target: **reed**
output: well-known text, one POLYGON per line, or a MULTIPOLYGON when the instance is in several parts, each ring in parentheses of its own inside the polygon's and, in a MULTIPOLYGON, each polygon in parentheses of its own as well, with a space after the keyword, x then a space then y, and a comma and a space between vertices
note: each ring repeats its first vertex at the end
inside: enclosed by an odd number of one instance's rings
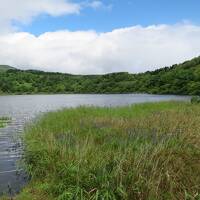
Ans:
POLYGON ((27 170, 31 177, 31 181, 21 194, 15 199, 20 200, 30 199, 41 200, 69 200, 73 199, 82 200, 166 200, 200 199, 200 106, 188 103, 172 102, 163 102, 161 103, 151 103, 141 104, 124 107, 110 108, 84 107, 65 109, 60 111, 47 113, 36 122, 30 125, 26 128, 24 136, 25 150, 25 165, 27 170))
POLYGON ((1 128, 5 127, 8 122, 9 124, 9 122, 11 119, 7 117, 0 117, 0 128, 1 128))

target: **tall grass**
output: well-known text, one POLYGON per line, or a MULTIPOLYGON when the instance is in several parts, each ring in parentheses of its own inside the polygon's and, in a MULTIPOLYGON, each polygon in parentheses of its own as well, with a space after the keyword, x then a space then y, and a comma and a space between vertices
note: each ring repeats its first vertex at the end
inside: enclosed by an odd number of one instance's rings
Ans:
POLYGON ((10 118, 6 117, 0 117, 0 128, 2 128, 6 126, 6 125, 10 120, 10 118))
POLYGON ((24 135, 26 169, 32 178, 30 184, 16 199, 21 200, 27 199, 43 200, 70 200, 74 199, 81 200, 156 200, 175 199, 179 200, 188 199, 200 199, 200 107, 189 103, 167 102, 161 103, 152 103, 136 105, 119 108, 109 108, 81 107, 73 109, 66 109, 61 111, 49 113, 27 128, 24 135))

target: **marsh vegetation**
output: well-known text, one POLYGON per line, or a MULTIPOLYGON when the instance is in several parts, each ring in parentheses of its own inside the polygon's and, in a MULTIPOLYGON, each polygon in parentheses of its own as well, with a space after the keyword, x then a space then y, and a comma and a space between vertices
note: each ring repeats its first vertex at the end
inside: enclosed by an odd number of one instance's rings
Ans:
POLYGON ((25 164, 27 171, 31 177, 31 181, 16 199, 21 200, 29 199, 42 200, 93 199, 101 200, 128 199, 136 200, 187 199, 200 199, 200 141, 200 107, 195 104, 175 102, 164 102, 162 103, 149 103, 123 107, 109 108, 87 107, 82 107, 53 112, 48 113, 33 124, 28 126, 24 134, 25 154, 25 164))
POLYGON ((10 118, 6 117, 5 117, 0 117, 0 128, 1 128, 5 127, 8 122, 9 124, 10 118))

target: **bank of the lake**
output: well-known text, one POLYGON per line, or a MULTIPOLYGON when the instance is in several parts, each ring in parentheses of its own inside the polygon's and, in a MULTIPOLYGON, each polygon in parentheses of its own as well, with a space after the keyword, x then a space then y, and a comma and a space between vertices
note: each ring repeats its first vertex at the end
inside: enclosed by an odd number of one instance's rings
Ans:
POLYGON ((67 109, 46 114, 36 122, 26 128, 24 135, 26 167, 32 178, 31 181, 23 191, 15 198, 18 200, 37 200, 98 199, 121 199, 145 200, 154 199, 200 199, 200 125, 200 106, 182 102, 163 102, 161 103, 153 103, 137 104, 132 106, 111 108, 83 107, 67 109))

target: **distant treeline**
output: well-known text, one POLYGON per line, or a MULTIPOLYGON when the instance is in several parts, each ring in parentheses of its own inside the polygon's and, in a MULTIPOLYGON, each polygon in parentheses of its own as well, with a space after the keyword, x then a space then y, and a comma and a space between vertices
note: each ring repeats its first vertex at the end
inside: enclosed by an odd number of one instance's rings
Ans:
POLYGON ((152 72, 148 72, 137 74, 130 74, 126 72, 114 73, 103 75, 76 75, 57 73, 53 73, 31 70, 24 71, 15 69, 0 70, 0 93, 17 94, 59 93, 142 93, 163 94, 196 95, 200 95, 200 57, 198 57, 180 64, 159 69, 152 72))

